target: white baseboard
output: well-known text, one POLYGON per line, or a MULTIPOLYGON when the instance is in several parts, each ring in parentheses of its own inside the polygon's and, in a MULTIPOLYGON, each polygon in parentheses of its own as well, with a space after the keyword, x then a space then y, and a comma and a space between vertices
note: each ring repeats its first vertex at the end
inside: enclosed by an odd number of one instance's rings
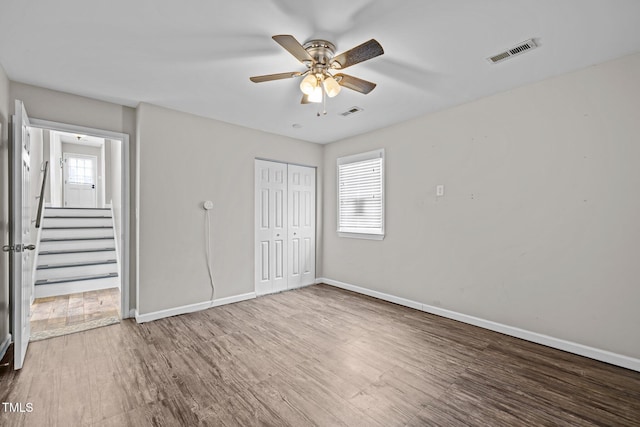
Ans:
POLYGON ((315 283, 324 283, 332 286, 362 294, 419 310, 479 327, 547 346, 611 364, 640 372, 640 359, 627 356, 565 340, 503 324, 445 309, 440 308, 361 287, 327 278, 318 278, 315 283))
POLYGON ((12 338, 11 334, 8 334, 5 338, 0 346, 0 360, 3 358, 6 353, 7 350, 11 343, 12 338))
POLYGON ((177 307, 163 310, 142 314, 135 310, 135 318, 138 323, 142 323, 167 317, 189 313, 199 311, 218 306, 224 305, 256 298, 255 292, 252 292, 244 294, 223 298, 177 307))

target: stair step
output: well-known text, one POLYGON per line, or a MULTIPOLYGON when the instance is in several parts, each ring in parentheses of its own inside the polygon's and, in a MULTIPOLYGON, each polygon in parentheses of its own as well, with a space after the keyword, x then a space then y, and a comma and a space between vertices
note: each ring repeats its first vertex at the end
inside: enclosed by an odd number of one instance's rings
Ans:
POLYGON ((40 251, 60 251, 83 250, 110 248, 115 248, 115 241, 112 236, 109 238, 99 238, 77 239, 41 239, 40 246, 40 251))
POLYGON ((43 229, 59 228, 64 227, 82 228, 83 227, 113 227, 112 218, 108 217, 45 217, 43 221, 43 229))
POLYGON ((113 238, 113 227, 54 227, 56 228, 43 228, 41 232, 41 241, 44 239, 80 239, 106 237, 113 238))
POLYGON ((76 229, 112 229, 113 227, 112 225, 104 226, 89 225, 87 226, 54 226, 44 227, 41 229, 46 230, 59 230, 63 229, 67 230, 76 229))
POLYGON ((42 281, 34 286, 35 292, 35 298, 42 298, 54 296, 65 295, 98 290, 102 289, 117 288, 121 287, 120 278, 115 274, 104 274, 100 275, 92 275, 49 281, 42 281))
POLYGON ((109 248, 107 249, 72 250, 41 251, 38 255, 38 265, 53 265, 57 264, 86 263, 98 261, 106 261, 116 259, 116 255, 115 248, 109 248))
POLYGON ((44 215, 43 218, 58 219, 91 219, 96 218, 94 219, 112 218, 112 216, 111 215, 89 216, 83 216, 61 215, 44 215))
POLYGON ((49 208, 45 208, 44 217, 67 217, 71 216, 92 217, 96 216, 99 217, 111 217, 111 208, 49 208))
POLYGON ((69 238, 41 238, 40 242, 69 242, 76 241, 97 240, 113 240, 113 237, 107 237, 109 236, 105 237, 92 237, 80 238, 82 237, 77 238, 73 237, 69 238))
POLYGON ((109 278, 118 277, 118 273, 110 273, 108 274, 104 274, 88 275, 71 277, 60 279, 45 279, 36 281, 35 284, 36 286, 47 285, 72 282, 83 281, 98 279, 104 279, 109 278))
POLYGON ((64 279, 72 277, 86 276, 113 273, 117 273, 118 269, 118 266, 115 260, 110 260, 106 261, 100 261, 51 265, 46 265, 38 266, 36 270, 36 280, 49 279, 64 279))
POLYGON ((42 265, 38 265, 36 270, 42 270, 47 269, 58 268, 77 267, 90 266, 106 264, 115 264, 118 262, 114 259, 103 261, 91 261, 87 262, 69 263, 64 264, 42 265))
POLYGON ((84 249, 62 250, 56 250, 40 251, 39 256, 49 255, 70 254, 76 253, 99 252, 105 252, 110 251, 110 252, 115 250, 115 248, 95 248, 93 249, 84 249))

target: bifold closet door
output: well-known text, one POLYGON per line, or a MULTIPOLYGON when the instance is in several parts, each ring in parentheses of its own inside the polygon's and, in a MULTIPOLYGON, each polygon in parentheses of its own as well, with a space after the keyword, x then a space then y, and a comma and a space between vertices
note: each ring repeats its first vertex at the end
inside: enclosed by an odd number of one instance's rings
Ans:
POLYGON ((288 165, 288 255, 288 265, 289 269, 288 288, 290 289, 313 284, 315 279, 315 204, 316 172, 315 168, 294 165, 288 165))
POLYGON ((287 257, 287 164, 256 160, 255 165, 255 246, 255 288, 257 296, 286 290, 288 276, 287 257))
POLYGON ((255 160, 255 289, 257 296, 312 284, 315 280, 315 246, 316 172, 314 168, 260 160, 255 160))

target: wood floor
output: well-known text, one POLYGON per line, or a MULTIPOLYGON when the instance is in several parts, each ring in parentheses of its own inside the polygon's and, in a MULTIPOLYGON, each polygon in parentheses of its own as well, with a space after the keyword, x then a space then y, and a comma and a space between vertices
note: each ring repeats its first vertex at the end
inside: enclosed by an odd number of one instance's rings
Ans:
POLYGON ((30 344, 24 369, 17 373, 5 370, 0 377, 0 401, 33 403, 33 412, 21 414, 0 413, 0 425, 50 426, 225 426, 248 425, 299 426, 315 425, 332 426, 535 426, 539 425, 614 426, 638 426, 640 422, 640 373, 587 359, 432 315, 322 285, 315 286, 139 325, 132 321, 30 344))

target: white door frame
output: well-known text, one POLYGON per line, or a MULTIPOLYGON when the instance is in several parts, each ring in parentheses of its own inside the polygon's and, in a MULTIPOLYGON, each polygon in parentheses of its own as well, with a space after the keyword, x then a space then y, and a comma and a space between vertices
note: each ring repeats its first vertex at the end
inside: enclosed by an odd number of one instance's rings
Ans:
POLYGON ((74 125, 32 118, 29 126, 45 129, 93 136, 106 139, 118 140, 122 141, 121 171, 122 171, 121 189, 122 203, 122 230, 120 230, 122 239, 122 247, 120 248, 121 266, 121 318, 128 318, 132 316, 129 300, 130 257, 130 208, 131 204, 130 195, 130 173, 131 169, 130 156, 130 143, 128 134, 74 125))
MULTIPOLYGON (((91 158, 95 167, 93 169, 94 181, 93 188, 94 192, 93 196, 94 202, 94 208, 98 207, 98 179, 98 157, 94 155, 76 153, 72 152, 63 152, 63 207, 74 207, 72 206, 68 206, 67 200, 68 194, 68 175, 69 171, 67 161, 68 157, 81 158, 91 158)), ((101 182, 104 182, 104 178, 103 176, 101 182)), ((104 173, 104 167, 103 170, 104 173)))

